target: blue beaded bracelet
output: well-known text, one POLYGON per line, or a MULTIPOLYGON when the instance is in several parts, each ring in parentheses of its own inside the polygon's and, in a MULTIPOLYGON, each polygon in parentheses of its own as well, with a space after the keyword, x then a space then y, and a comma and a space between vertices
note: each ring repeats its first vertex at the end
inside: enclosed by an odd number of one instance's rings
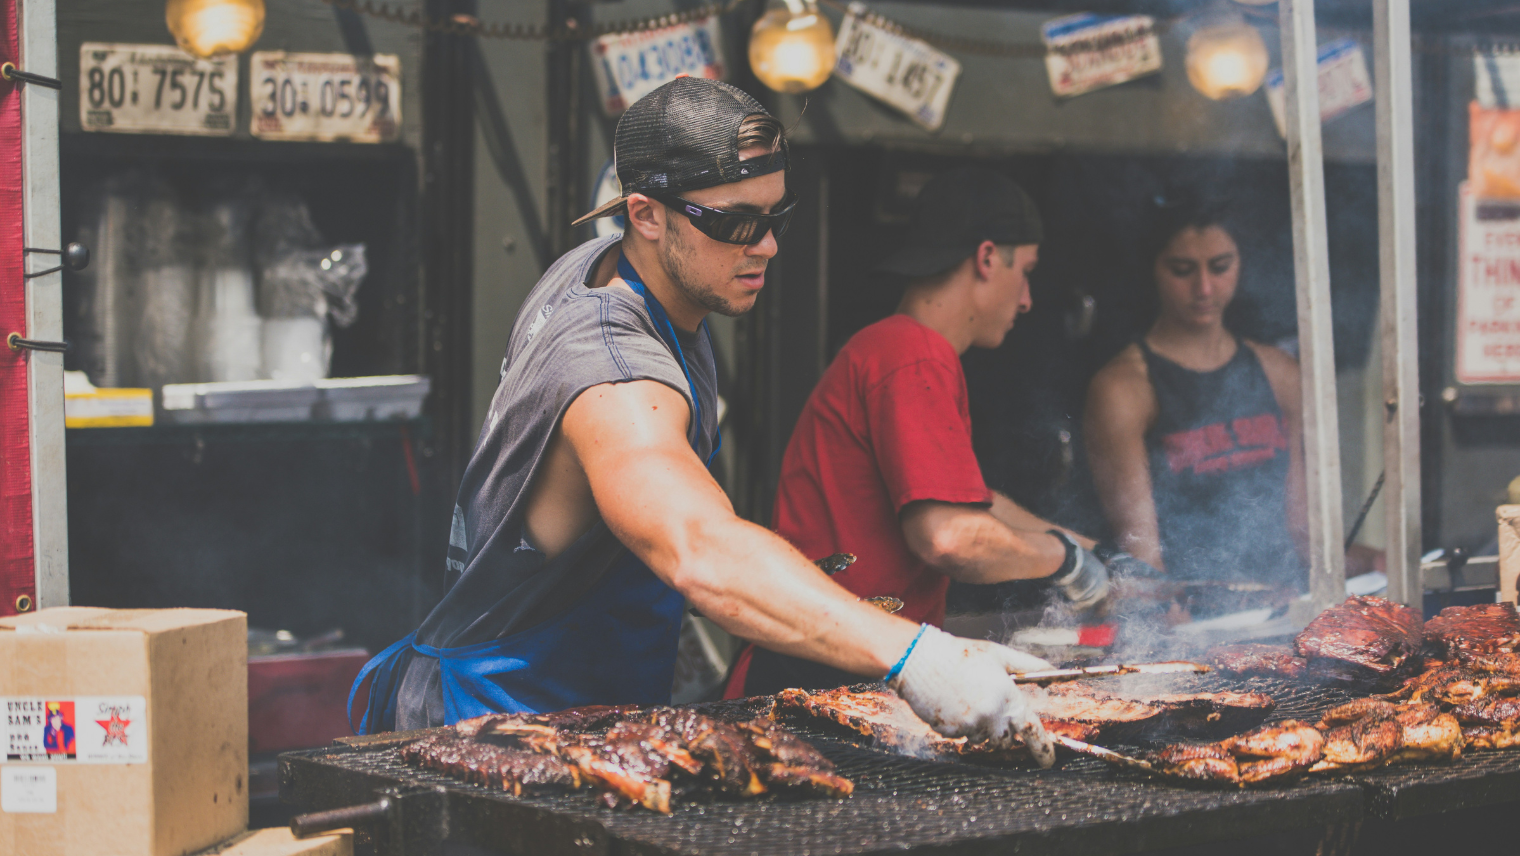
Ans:
POLYGON ((899 675, 923 634, 928 629, 929 625, 925 624, 921 624, 920 629, 900 659, 886 675, 883 681, 890 682, 899 675))

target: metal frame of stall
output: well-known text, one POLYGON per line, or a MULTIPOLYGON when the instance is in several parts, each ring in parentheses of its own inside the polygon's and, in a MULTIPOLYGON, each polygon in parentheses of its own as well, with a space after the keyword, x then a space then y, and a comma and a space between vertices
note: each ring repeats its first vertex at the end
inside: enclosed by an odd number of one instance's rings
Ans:
MULTIPOLYGON (((1380 300, 1383 371, 1385 498, 1388 543, 1386 551, 1389 598, 1419 608, 1422 604, 1418 355, 1416 316, 1416 275, 1412 60, 1409 0, 1373 0, 1381 294, 1380 300)), ((1298 309, 1310 555, 1310 608, 1303 621, 1345 597, 1345 557, 1336 390, 1318 85, 1303 86, 1303 81, 1317 81, 1317 44, 1313 0, 1280 0, 1288 158, 1293 220, 1294 265, 1298 309)))

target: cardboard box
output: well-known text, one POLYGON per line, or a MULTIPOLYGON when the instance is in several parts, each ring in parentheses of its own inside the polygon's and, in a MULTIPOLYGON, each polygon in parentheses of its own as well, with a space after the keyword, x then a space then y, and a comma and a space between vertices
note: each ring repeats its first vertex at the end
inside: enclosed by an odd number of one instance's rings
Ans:
POLYGON ((246 617, 242 612, 197 609, 131 610, 67 607, 0 619, 0 747, 6 753, 0 766, 0 853, 33 856, 184 856, 240 834, 248 823, 246 617))
POLYGON ((218 846, 202 852, 195 856, 353 856, 352 831, 346 829, 298 840, 288 828, 280 827, 250 831, 218 846))

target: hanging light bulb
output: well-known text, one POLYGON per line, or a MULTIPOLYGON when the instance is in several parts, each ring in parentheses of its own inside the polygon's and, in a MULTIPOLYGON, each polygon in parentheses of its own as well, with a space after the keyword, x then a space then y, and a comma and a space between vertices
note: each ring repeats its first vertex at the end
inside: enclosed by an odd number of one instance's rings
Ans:
POLYGON ((786 0, 785 6, 771 10, 757 20, 752 30, 749 46, 749 59, 756 77, 770 89, 781 92, 798 93, 814 89, 823 84, 831 75, 835 62, 835 36, 828 19, 818 12, 815 0, 786 0))
POLYGON ((264 0, 168 0, 166 7, 166 20, 169 30, 181 48, 192 55, 205 57, 246 51, 258 39, 264 26, 265 10, 264 0))
POLYGON ((1225 100, 1250 95, 1259 88, 1267 72, 1270 59, 1266 46, 1259 32, 1237 15, 1229 14, 1213 17, 1201 23, 1188 39, 1186 51, 1186 67, 1189 80, 1196 89, 1210 99, 1225 100))

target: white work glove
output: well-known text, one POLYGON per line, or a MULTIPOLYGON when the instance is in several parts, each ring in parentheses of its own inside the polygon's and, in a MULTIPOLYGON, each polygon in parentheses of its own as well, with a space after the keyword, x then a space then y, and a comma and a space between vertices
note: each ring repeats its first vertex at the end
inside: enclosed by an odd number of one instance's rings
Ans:
POLYGON ((949 737, 964 736, 973 741, 990 740, 999 747, 1012 747, 1014 738, 1022 740, 1042 768, 1054 764, 1054 745, 1020 689, 1009 676, 1013 673, 1054 668, 1046 660, 992 642, 956 637, 926 624, 898 673, 889 679, 889 686, 938 732, 949 737))
POLYGON ((1109 574, 1106 565, 1092 553, 1079 545, 1065 531, 1053 529, 1048 532, 1062 541, 1067 551, 1067 560, 1051 579, 1051 583, 1061 590, 1068 600, 1079 610, 1090 609, 1100 603, 1109 593, 1109 574))

